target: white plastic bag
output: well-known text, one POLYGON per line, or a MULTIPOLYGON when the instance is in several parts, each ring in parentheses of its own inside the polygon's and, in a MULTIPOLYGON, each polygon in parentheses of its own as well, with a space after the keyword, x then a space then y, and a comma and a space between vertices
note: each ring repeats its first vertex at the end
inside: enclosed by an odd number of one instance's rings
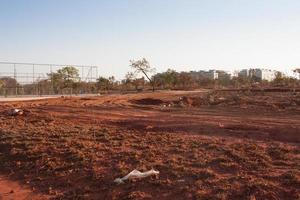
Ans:
POLYGON ((9 111, 9 114, 13 116, 19 115, 23 115, 24 111, 23 113, 23 110, 19 109, 13 109, 9 111))
POLYGON ((134 170, 127 175, 122 178, 117 178, 113 181, 118 184, 124 183, 125 180, 136 179, 144 178, 150 176, 154 175, 158 175, 159 173, 159 171, 153 170, 153 169, 146 172, 141 172, 135 169, 136 170, 134 170))

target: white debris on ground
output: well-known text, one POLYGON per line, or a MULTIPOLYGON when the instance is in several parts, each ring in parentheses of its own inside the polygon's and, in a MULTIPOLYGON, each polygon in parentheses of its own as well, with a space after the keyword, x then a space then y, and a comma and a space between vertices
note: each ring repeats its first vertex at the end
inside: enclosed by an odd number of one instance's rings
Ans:
POLYGON ((13 109, 9 111, 9 115, 13 116, 22 115, 24 114, 24 111, 20 109, 13 109))
POLYGON ((135 169, 136 170, 134 170, 127 175, 122 178, 116 178, 114 181, 115 183, 120 184, 124 183, 125 180, 138 179, 144 178, 154 175, 158 175, 159 173, 160 172, 153 169, 150 170, 145 172, 141 172, 135 169))

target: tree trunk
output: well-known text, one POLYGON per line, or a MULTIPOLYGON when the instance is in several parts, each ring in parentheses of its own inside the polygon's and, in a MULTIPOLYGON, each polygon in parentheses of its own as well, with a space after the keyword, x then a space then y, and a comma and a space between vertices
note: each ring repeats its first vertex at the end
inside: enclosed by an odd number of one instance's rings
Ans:
POLYGON ((156 91, 155 90, 155 88, 154 81, 151 80, 147 74, 143 71, 142 72, 146 77, 149 81, 152 86, 152 92, 156 91))
POLYGON ((156 91, 155 90, 155 87, 153 82, 152 84, 152 92, 156 91))

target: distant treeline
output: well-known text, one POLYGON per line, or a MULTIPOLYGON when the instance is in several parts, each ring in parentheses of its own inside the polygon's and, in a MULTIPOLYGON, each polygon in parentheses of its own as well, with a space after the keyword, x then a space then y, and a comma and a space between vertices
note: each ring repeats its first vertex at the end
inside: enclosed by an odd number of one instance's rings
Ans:
MULTIPOLYGON (((145 58, 137 61, 129 61, 133 71, 126 74, 123 80, 116 80, 114 76, 108 77, 99 77, 96 82, 88 82, 80 80, 79 72, 77 68, 70 66, 65 67, 47 75, 46 79, 31 84, 21 85, 14 78, 8 77, 0 77, 0 95, 4 96, 15 95, 29 95, 76 94, 120 92, 155 90, 164 90, 168 89, 173 90, 190 90, 200 88, 228 89, 243 88, 283 87, 289 87, 296 88, 300 87, 300 82, 298 79, 284 76, 282 73, 278 72, 274 80, 270 82, 258 79, 254 77, 239 77, 221 76, 217 79, 213 79, 205 76, 192 76, 192 72, 180 72, 170 69, 162 73, 154 73, 155 69, 150 66, 149 62, 145 58)), ((300 73, 300 69, 296 69, 295 72, 300 73)), ((219 75, 226 72, 218 71, 219 75)))

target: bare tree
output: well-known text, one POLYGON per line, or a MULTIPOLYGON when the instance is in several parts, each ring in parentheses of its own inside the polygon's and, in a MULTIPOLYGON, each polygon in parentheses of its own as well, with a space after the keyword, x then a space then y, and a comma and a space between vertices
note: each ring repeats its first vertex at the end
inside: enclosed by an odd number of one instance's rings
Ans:
MULTIPOLYGON (((127 91, 128 89, 128 84, 129 86, 134 85, 134 81, 136 80, 136 74, 132 72, 128 72, 125 76, 124 84, 125 84, 127 91)), ((135 88, 139 87, 135 85, 135 88)))
POLYGON ((140 59, 142 60, 133 61, 135 60, 130 60, 130 65, 135 71, 135 73, 142 73, 149 81, 152 87, 152 91, 156 90, 155 89, 155 85, 154 80, 152 77, 151 79, 149 73, 154 73, 155 69, 156 68, 151 67, 148 61, 144 58, 140 59))

